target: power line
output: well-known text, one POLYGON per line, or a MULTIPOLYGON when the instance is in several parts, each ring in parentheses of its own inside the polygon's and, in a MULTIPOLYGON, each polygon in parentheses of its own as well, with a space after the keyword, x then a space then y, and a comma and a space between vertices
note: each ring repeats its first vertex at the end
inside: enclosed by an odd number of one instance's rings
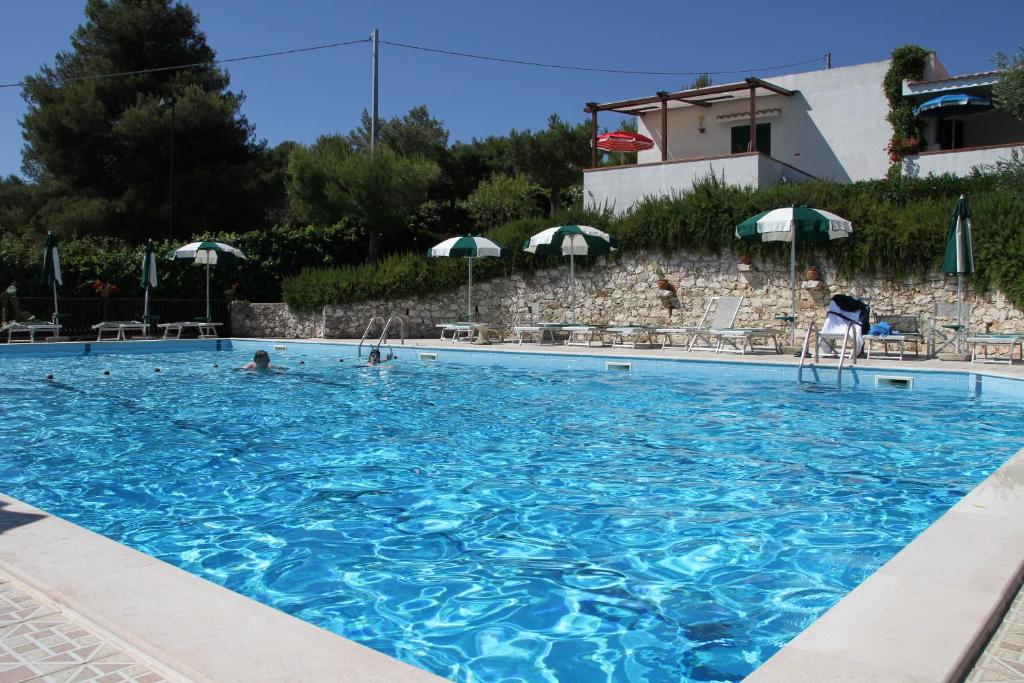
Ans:
MULTIPOLYGON (((59 80, 63 82, 93 80, 188 69, 278 56, 322 50, 370 42, 370 38, 320 45, 251 55, 200 62, 182 65, 166 66, 95 75, 71 77, 59 80)), ((0 88, 23 87, 28 84, 24 81, 14 83, 0 84, 0 88)))
POLYGON ((567 70, 634 75, 681 76, 694 76, 703 74, 718 75, 759 72, 804 65, 824 61, 824 56, 793 63, 779 65, 716 71, 654 71, 630 70, 555 64, 486 56, 474 54, 386 41, 380 43, 390 46, 473 59, 545 68, 567 70))
MULTIPOLYGON (((378 41, 390 46, 432 53, 478 60, 550 69, 631 75, 672 76, 722 75, 740 73, 755 73, 805 65, 821 61, 827 57, 820 57, 786 64, 715 71, 660 71, 632 70, 557 64, 489 56, 388 41, 378 41)), ((180 65, 157 67, 95 75, 71 77, 60 80, 64 82, 86 81, 181 70, 309 52, 372 42, 367 38, 355 40, 319 45, 180 65)), ((19 82, 0 84, 0 88, 24 87, 28 85, 24 80, 19 82)))

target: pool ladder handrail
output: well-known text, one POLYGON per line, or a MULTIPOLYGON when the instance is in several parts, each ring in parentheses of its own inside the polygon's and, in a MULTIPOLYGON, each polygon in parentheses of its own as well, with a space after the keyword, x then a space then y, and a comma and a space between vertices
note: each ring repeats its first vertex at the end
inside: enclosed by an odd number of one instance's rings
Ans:
POLYGON ((381 335, 378 339, 377 344, 378 349, 382 344, 388 344, 390 352, 391 348, 387 336, 393 321, 397 320, 399 324, 400 340, 401 344, 404 345, 405 339, 404 317, 400 314, 394 314, 389 318, 385 324, 381 335))
MULTIPOLYGON (((816 350, 811 356, 816 359, 820 357, 819 338, 820 330, 814 321, 809 326, 805 335, 805 339, 802 347, 798 369, 798 383, 802 383, 802 373, 808 353, 809 342, 812 332, 816 333, 815 337, 816 341, 816 350)), ((836 387, 841 389, 842 381, 842 372, 844 367, 849 341, 852 333, 854 341, 854 352, 856 349, 856 338, 854 330, 854 325, 860 324, 852 320, 852 322, 847 323, 843 338, 843 344, 840 353, 840 360, 837 372, 836 387)), ((855 353, 851 353, 851 364, 856 365, 856 357, 855 353)))
POLYGON ((361 338, 357 349, 358 357, 361 357, 361 351, 367 337, 373 325, 378 321, 385 329, 387 324, 382 316, 373 315, 367 325, 361 338))

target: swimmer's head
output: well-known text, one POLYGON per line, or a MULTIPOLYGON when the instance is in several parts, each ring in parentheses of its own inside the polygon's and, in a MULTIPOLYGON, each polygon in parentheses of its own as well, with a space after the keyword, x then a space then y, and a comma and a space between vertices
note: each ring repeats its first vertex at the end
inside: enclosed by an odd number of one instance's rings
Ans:
POLYGON ((253 362, 258 368, 265 369, 269 366, 270 362, 269 354, 264 350, 258 350, 254 355, 253 362))
POLYGON ((374 348, 369 355, 369 360, 372 362, 379 362, 381 357, 379 349, 374 348))

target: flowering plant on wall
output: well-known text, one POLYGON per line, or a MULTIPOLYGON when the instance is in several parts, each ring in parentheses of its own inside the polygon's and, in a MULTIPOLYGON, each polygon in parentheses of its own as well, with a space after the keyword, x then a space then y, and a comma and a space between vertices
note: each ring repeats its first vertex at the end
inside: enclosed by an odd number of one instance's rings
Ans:
POLYGON ((915 154, 921 151, 925 147, 919 137, 911 136, 903 139, 894 139, 889 142, 885 148, 891 162, 895 163, 907 155, 915 154))
POLYGON ((90 283, 90 287, 99 293, 101 297, 106 298, 113 294, 116 294, 119 290, 117 285, 97 279, 90 283))

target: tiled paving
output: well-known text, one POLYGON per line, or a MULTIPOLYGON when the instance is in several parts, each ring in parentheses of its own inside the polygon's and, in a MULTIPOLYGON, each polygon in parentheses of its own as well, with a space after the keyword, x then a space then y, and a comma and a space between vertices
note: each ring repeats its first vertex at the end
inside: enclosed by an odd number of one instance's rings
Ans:
POLYGON ((155 683, 166 682, 170 680, 145 664, 132 653, 62 612, 57 606, 34 596, 9 577, 0 572, 0 683, 155 683))
POLYGON ((967 683, 997 682, 1004 683, 1024 683, 1024 588, 1014 600, 1001 625, 985 649, 973 670, 966 679, 967 683))

